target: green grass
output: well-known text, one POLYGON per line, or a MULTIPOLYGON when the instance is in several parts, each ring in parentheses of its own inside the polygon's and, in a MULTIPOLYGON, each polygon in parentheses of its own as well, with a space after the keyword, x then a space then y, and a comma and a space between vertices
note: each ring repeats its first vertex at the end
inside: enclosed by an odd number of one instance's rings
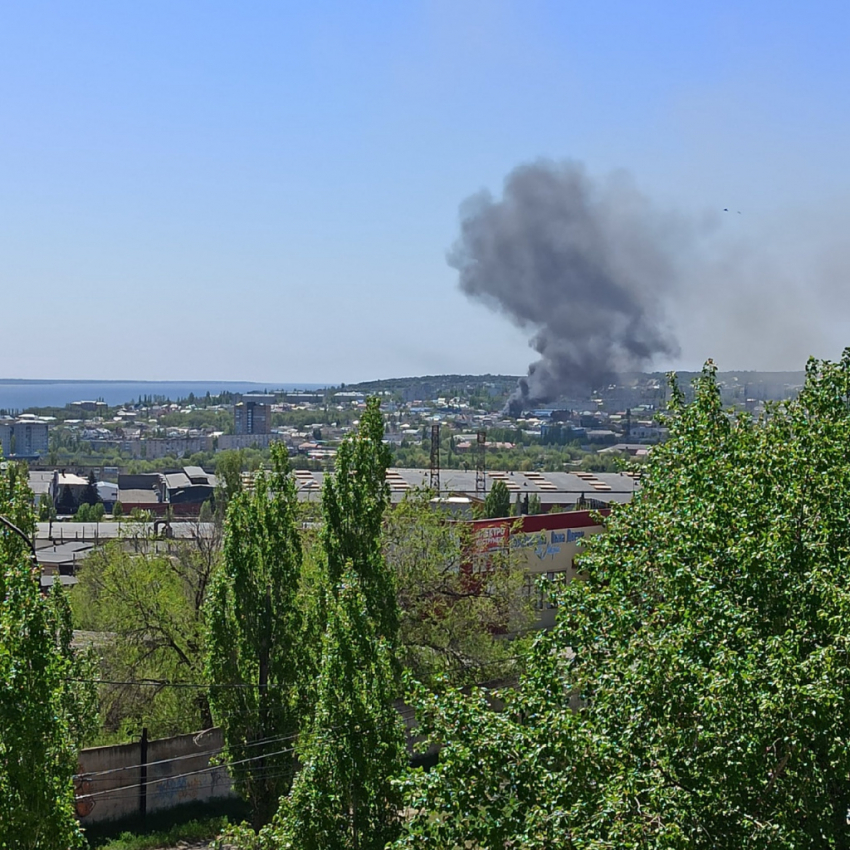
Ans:
POLYGON ((159 848, 175 846, 178 841, 193 841, 210 840, 216 837, 227 824, 229 819, 225 818, 212 818, 205 820, 193 820, 166 830, 141 835, 126 831, 115 838, 106 840, 106 843, 95 845, 102 850, 152 850, 159 848))
POLYGON ((176 845, 178 841, 194 842, 214 839, 228 824, 239 823, 250 815, 242 801, 228 800, 212 805, 189 804, 169 811, 150 815, 144 823, 137 819, 94 825, 87 828, 85 833, 91 850, 152 850, 176 845))

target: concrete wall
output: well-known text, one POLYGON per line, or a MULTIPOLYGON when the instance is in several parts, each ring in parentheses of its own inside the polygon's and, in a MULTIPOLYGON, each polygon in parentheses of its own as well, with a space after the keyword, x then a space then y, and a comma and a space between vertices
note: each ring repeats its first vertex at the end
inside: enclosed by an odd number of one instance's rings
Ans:
POLYGON ((178 458, 204 451, 212 451, 212 437, 203 436, 201 437, 179 437, 135 439, 125 440, 121 442, 122 451, 130 453, 134 458, 156 459, 171 456, 178 458))
MULTIPOLYGON (((169 809, 188 802, 204 802, 236 796, 225 767, 210 767, 210 758, 221 751, 222 737, 219 728, 193 734, 148 741, 147 753, 146 805, 148 813, 169 809)), ((130 744, 81 750, 75 786, 77 797, 77 813, 82 825, 119 819, 140 814, 141 744, 137 742, 130 744)))
MULTIPOLYGON (((197 733, 148 741, 147 752, 146 806, 148 813, 170 809, 189 802, 204 802, 237 797, 225 767, 211 767, 209 760, 220 753, 223 741, 220 729, 214 728, 197 733)), ((135 816, 140 813, 141 769, 141 743, 135 742, 128 744, 85 749, 81 751, 75 783, 77 815, 82 825, 112 821, 135 816)), ((395 706, 405 726, 408 754, 413 755, 414 742, 419 741, 414 711, 401 700, 396 700, 395 706)), ((437 750, 433 745, 429 752, 432 756, 437 750)))

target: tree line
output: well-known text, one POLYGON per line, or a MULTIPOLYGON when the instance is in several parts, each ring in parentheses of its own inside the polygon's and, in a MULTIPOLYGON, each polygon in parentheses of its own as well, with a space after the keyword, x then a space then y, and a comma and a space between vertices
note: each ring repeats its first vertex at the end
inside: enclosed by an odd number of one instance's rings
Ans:
MULTIPOLYGON (((850 661, 850 349, 838 364, 811 360, 800 397, 772 405, 761 419, 724 409, 713 363, 696 379, 690 403, 672 379, 669 441, 655 449, 643 470, 643 488, 630 504, 613 509, 605 533, 589 543, 580 561, 583 579, 552 589, 558 610, 556 627, 514 650, 523 658, 518 683, 498 690, 445 680, 431 664, 430 642, 409 629, 408 617, 451 609, 448 598, 416 608, 399 592, 400 576, 420 569, 439 554, 425 546, 421 563, 389 568, 398 550, 388 534, 379 411, 373 405, 348 443, 322 496, 322 521, 312 548, 297 529, 294 489, 282 455, 251 492, 236 494, 228 509, 222 562, 213 571, 207 605, 217 613, 204 633, 206 678, 244 687, 210 689, 210 709, 222 725, 233 764, 252 741, 280 738, 256 771, 235 778, 253 806, 254 821, 225 839, 245 848, 509 848, 845 848, 850 846, 850 661), (393 702, 404 690, 415 707, 426 744, 440 745, 439 763, 429 771, 406 766, 403 734, 393 702)), ((3 558, 27 575, 26 552, 7 534, 3 558)), ((58 702, 68 707, 62 739, 72 746, 72 696, 62 691, 58 702)), ((65 658, 54 632, 45 629, 57 659, 65 658)), ((5 688, 6 705, 19 692, 5 688)))

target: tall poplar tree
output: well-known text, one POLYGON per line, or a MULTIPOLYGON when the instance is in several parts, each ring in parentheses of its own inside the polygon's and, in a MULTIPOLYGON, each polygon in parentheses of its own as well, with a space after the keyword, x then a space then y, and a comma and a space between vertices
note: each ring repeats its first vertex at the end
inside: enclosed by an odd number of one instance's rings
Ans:
POLYGON ((370 398, 356 434, 344 441, 337 455, 335 474, 326 482, 322 500, 325 526, 322 535, 327 585, 324 628, 314 713, 300 747, 303 767, 272 828, 263 835, 263 846, 321 850, 337 849, 368 850, 383 848, 398 833, 400 796, 393 779, 402 771, 405 753, 403 729, 393 702, 398 690, 394 652, 397 641, 398 613, 393 577, 383 556, 381 542, 382 520, 390 495, 385 479, 391 455, 383 440, 383 425, 378 398, 370 398))
POLYGON ((335 594, 343 575, 350 569, 357 574, 369 616, 374 624, 376 634, 386 639, 391 647, 395 647, 398 629, 398 609, 392 573, 383 557, 381 536, 384 513, 389 503, 389 488, 386 482, 386 473, 392 458, 391 449, 383 442, 384 430, 379 398, 373 397, 368 400, 356 434, 343 442, 336 457, 335 474, 327 479, 322 494, 324 522, 322 540, 327 572, 327 586, 335 594))
POLYGON ((315 712, 301 754, 303 768, 296 778, 291 795, 281 801, 281 809, 268 838, 270 846, 306 850, 381 850, 398 835, 401 792, 392 780, 402 774, 406 762, 402 723, 394 704, 396 690, 392 659, 388 641, 377 635, 357 573, 352 568, 343 575, 328 603, 328 621, 322 642, 322 651, 315 712))
MULTIPOLYGON (((0 525, 0 847, 60 850, 82 846, 82 838, 74 814, 74 791, 72 777, 76 769, 78 749, 96 717, 93 685, 78 680, 92 677, 90 666, 73 654, 70 612, 60 586, 47 598, 41 596, 38 572, 34 572, 27 543, 9 528, 0 525)), ((34 527, 32 500, 24 465, 0 464, 0 513, 29 537, 34 527)))
POLYGON ((237 492, 231 498, 227 512, 223 562, 214 576, 206 611, 208 656, 207 669, 211 682, 210 699, 213 714, 223 730, 226 762, 235 763, 231 771, 237 789, 250 802, 255 829, 269 821, 277 808, 279 798, 289 790, 295 767, 294 738, 298 730, 298 684, 301 620, 297 599, 303 553, 297 524, 297 494, 285 447, 275 443, 271 449, 272 470, 258 474, 253 493, 237 492))

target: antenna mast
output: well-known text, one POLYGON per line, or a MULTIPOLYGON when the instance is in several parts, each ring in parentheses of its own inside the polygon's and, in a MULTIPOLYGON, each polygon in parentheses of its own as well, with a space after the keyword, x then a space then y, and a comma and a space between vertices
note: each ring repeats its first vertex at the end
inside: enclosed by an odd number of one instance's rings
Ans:
POLYGON ((486 493, 485 456, 486 450, 486 431, 480 429, 477 433, 476 452, 476 496, 483 500, 486 493))
POLYGON ((440 423, 432 423, 431 428, 430 455, 430 489, 436 493, 439 497, 441 487, 440 474, 440 423))

